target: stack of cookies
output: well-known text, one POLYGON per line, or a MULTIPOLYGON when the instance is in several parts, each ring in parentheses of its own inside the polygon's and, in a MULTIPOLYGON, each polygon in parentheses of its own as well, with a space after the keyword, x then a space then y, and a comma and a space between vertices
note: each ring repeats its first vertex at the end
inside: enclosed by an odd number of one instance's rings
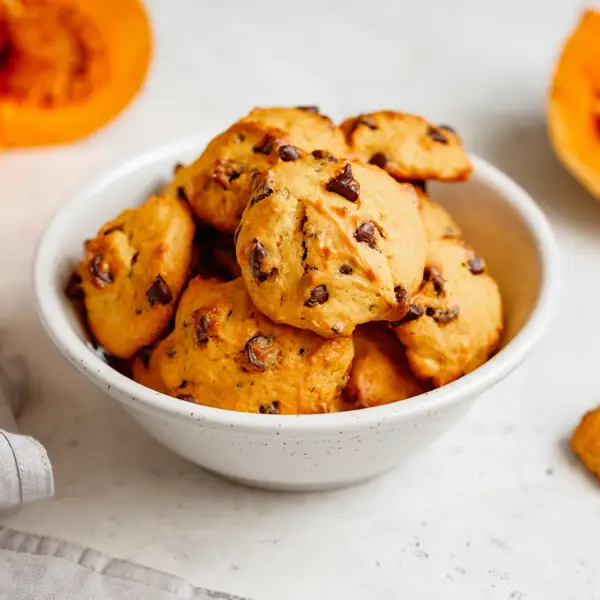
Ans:
POLYGON ((449 214, 426 195, 426 180, 463 181, 473 169, 459 136, 448 126, 433 126, 421 117, 389 111, 359 115, 337 126, 314 107, 256 109, 211 141, 197 160, 186 166, 176 165, 173 179, 157 197, 103 225, 95 239, 85 242, 85 253, 69 292, 83 301, 89 330, 108 355, 129 361, 132 377, 141 384, 178 399, 224 409, 269 414, 312 414, 370 407, 405 399, 451 382, 483 364, 497 349, 502 328, 501 298, 496 284, 449 214))

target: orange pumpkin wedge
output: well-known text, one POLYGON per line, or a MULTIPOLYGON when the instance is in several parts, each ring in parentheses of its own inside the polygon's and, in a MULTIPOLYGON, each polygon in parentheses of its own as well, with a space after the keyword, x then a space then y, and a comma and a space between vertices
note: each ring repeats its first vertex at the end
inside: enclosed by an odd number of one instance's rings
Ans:
POLYGON ((556 69, 550 95, 548 122, 551 141, 559 158, 567 168, 596 198, 600 199, 600 11, 588 10, 583 15, 578 25, 565 45, 556 69))
POLYGON ((0 147, 9 148, 65 143, 87 136, 112 119, 132 100, 144 82, 150 61, 152 44, 150 27, 146 13, 139 0, 0 0, 0 147))

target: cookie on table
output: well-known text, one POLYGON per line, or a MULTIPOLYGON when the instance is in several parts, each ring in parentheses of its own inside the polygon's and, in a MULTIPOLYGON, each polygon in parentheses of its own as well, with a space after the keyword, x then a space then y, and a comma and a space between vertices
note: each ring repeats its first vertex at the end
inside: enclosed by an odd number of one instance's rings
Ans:
POLYGON ((577 427, 574 432, 571 441, 571 445, 574 451, 579 457, 589 471, 600 477, 600 407, 586 413, 577 427))
POLYGON ((380 111, 347 119, 340 125, 351 153, 366 162, 370 162, 384 169, 398 180, 408 180, 415 181, 431 179, 447 181, 460 181, 468 178, 472 170, 471 162, 459 136, 453 129, 446 125, 435 126, 420 116, 390 111, 380 111))
POLYGON ((170 321, 178 298, 187 280, 191 259, 194 222, 187 204, 180 199, 170 196, 153 196, 138 208, 124 211, 120 216, 104 225, 95 238, 86 242, 84 258, 78 268, 90 330, 106 351, 119 358, 129 358, 141 348, 154 342, 170 321))
POLYGON ((159 381, 163 382, 169 394, 183 400, 218 408, 266 414, 299 414, 333 412, 342 406, 341 393, 346 383, 354 352, 351 337, 328 340, 312 333, 273 323, 253 305, 242 278, 225 283, 197 278, 192 280, 181 298, 176 315, 174 331, 157 346, 149 364, 158 368, 159 381))
POLYGON ((221 231, 232 233, 235 229, 248 200, 254 175, 268 168, 277 162, 279 146, 287 144, 284 131, 267 127, 257 122, 238 122, 212 140, 201 155, 192 163, 177 170, 173 180, 165 187, 165 193, 178 194, 189 202, 194 212, 199 219, 221 231))
POLYGON ((488 360, 498 347, 502 330, 502 310, 500 294, 496 283, 486 272, 485 262, 461 241, 452 239, 441 239, 430 243, 422 288, 412 297, 409 310, 404 318, 389 324, 404 346, 411 370, 418 379, 431 382, 434 387, 442 386, 474 370, 488 360))
POLYGON ((427 386, 417 380, 409 369, 405 352, 400 342, 384 323, 370 323, 357 327, 353 335, 355 354, 345 395, 354 408, 364 408, 383 405, 416 396, 427 391, 427 386))
POLYGON ((454 220, 448 211, 443 207, 429 198, 426 194, 421 194, 421 200, 419 209, 427 238, 430 243, 444 239, 450 239, 459 240, 463 239, 463 234, 460 227, 454 220))
POLYGON ((275 128, 285 132, 292 145, 309 152, 317 149, 326 150, 336 156, 346 156, 347 148, 344 136, 340 128, 333 123, 328 117, 319 113, 318 107, 314 106, 304 107, 279 107, 255 108, 242 120, 261 123, 262 125, 275 128))
POLYGON ((410 296, 416 291, 422 279, 426 250, 426 238, 418 211, 416 194, 412 186, 398 183, 377 167, 334 157, 318 150, 293 161, 279 163, 256 180, 251 199, 244 213, 236 235, 237 257, 250 294, 258 308, 274 321, 313 331, 325 337, 346 336, 351 334, 356 325, 375 320, 398 320, 406 313, 410 296))

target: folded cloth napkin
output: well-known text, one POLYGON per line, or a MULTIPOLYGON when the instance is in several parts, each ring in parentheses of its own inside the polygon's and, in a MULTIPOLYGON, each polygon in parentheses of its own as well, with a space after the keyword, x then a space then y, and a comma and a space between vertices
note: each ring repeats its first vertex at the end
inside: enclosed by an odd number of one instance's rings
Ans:
POLYGON ((14 357, 0 362, 0 509, 7 508, 31 501, 52 496, 54 491, 52 469, 45 450, 41 444, 31 437, 19 434, 14 417, 22 408, 27 396, 28 376, 25 361, 20 357, 14 357))
MULTIPOLYGON (((20 532, 0 526, 0 600, 54 600, 58 598, 73 600, 245 600, 237 596, 192 586, 180 578, 127 561, 110 557, 100 552, 61 540, 20 532)), ((0 361, 0 509, 13 507, 26 502, 52 496, 54 488, 51 466, 44 448, 33 438, 18 433, 14 416, 21 410, 28 396, 28 376, 25 363, 20 357, 0 361)))
POLYGON ((57 599, 82 600, 245 600, 237 596, 192 586, 178 577, 123 560, 112 558, 100 552, 59 540, 20 532, 0 527, 0 597, 12 600, 53 600, 57 599))

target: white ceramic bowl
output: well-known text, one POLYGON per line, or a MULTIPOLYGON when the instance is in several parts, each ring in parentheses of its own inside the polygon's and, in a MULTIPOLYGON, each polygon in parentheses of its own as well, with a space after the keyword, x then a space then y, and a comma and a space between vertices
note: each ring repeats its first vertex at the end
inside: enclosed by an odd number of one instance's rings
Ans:
POLYGON ((445 387, 414 398, 380 407, 336 414, 285 416, 238 413, 182 402, 139 385, 109 367, 86 344, 74 312, 62 291, 73 267, 81 257, 83 240, 94 235, 101 224, 126 208, 139 204, 171 173, 175 162, 191 160, 205 144, 207 139, 192 139, 166 146, 119 165, 71 197, 59 210, 39 243, 34 269, 34 282, 38 313, 47 332, 58 348, 76 369, 119 401, 141 426, 166 447, 207 469, 243 483, 272 489, 309 490, 349 485, 382 474, 447 431, 467 411, 474 399, 505 377, 523 361, 548 326, 558 297, 559 273, 557 248, 549 224, 533 200, 514 182, 481 159, 474 157, 474 175, 467 183, 431 185, 432 197, 449 209, 477 250, 486 257, 491 273, 496 277, 503 295, 506 325, 502 350, 497 355, 474 372, 445 387))

